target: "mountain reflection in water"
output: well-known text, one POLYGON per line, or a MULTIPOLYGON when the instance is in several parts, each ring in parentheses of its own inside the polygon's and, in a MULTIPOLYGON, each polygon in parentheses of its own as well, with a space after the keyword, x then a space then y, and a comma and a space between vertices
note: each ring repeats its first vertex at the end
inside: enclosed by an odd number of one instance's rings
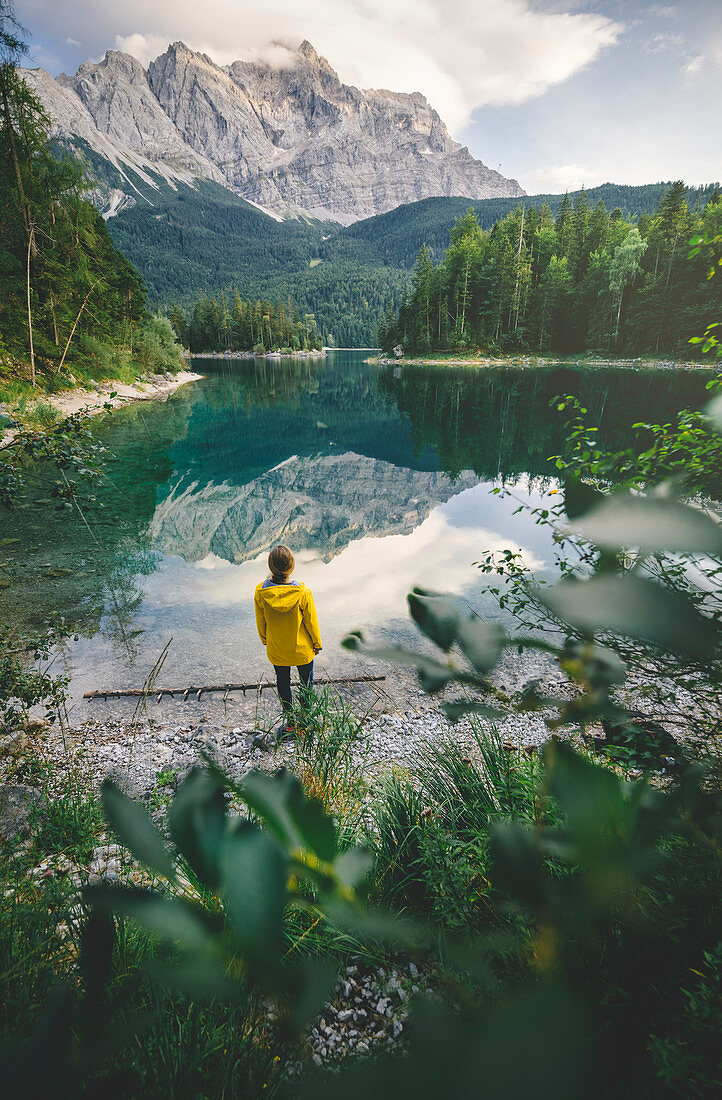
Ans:
POLYGON ((411 637, 403 598, 413 583, 455 592, 478 611, 497 613, 474 563, 485 549, 520 546, 539 569, 552 557, 545 532, 514 511, 519 503, 491 495, 487 489, 501 476, 515 480, 520 499, 537 499, 554 470, 547 457, 561 450, 565 425, 548 404, 558 393, 578 394, 604 444, 626 445, 634 421, 668 419, 680 406, 698 407, 704 402, 706 374, 689 372, 559 368, 380 368, 363 364, 364 353, 334 353, 324 362, 199 360, 195 366, 207 377, 176 392, 164 403, 140 404, 104 419, 95 429, 108 449, 107 481, 86 511, 88 526, 77 517, 47 511, 40 485, 10 520, 18 544, 9 551, 12 585, 0 594, 3 614, 26 625, 37 625, 58 606, 80 639, 66 645, 62 657, 73 678, 73 696, 92 687, 140 685, 169 638, 173 638, 163 677, 164 681, 253 679, 268 667, 255 635, 251 598, 270 547, 283 540, 298 554, 298 575, 314 588, 325 640, 323 662, 330 673, 352 660, 336 643, 348 629, 367 626, 394 642, 411 637))

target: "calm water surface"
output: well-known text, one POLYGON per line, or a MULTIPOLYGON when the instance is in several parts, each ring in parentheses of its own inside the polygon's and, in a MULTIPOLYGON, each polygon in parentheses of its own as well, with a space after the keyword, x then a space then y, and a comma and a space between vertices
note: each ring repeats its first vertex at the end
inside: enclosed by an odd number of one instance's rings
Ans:
POLYGON ((90 689, 141 685, 167 642, 172 639, 161 681, 167 686, 257 678, 271 671, 254 630, 252 590, 265 575, 268 548, 283 540, 297 552, 297 577, 313 586, 324 636, 319 674, 350 673, 359 661, 341 649, 338 641, 351 628, 364 628, 383 641, 408 641, 416 636, 407 621, 405 595, 414 583, 450 592, 479 612, 499 615, 473 562, 487 549, 520 548, 540 571, 552 561, 548 538, 526 515, 512 515, 520 500, 537 499, 550 488, 553 468, 546 458, 560 450, 564 426, 548 405, 554 394, 579 394, 604 442, 618 446, 630 441, 634 421, 668 419, 680 406, 698 407, 705 401, 704 373, 560 368, 381 368, 363 364, 365 352, 338 353, 321 362, 198 360, 193 366, 206 377, 177 391, 166 402, 137 404, 98 421, 95 430, 108 450, 104 484, 82 518, 52 511, 42 482, 34 485, 15 514, 2 516, 0 551, 11 586, 0 592, 0 612, 16 623, 39 626, 56 607, 79 637, 64 644, 55 664, 70 676, 73 701, 90 689), (501 475, 516 482, 515 499, 503 499, 488 492, 501 475))

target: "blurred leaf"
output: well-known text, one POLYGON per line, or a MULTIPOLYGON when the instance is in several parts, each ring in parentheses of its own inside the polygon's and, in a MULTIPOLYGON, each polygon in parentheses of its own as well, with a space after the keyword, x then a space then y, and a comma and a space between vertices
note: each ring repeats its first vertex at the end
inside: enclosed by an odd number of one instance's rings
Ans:
POLYGON ((503 629, 498 623, 486 622, 474 617, 459 621, 456 631, 456 638, 465 656, 479 673, 487 672, 496 665, 506 637, 503 629))
POLYGON ((411 615, 423 633, 445 651, 450 649, 455 639, 459 616, 458 610, 454 603, 447 597, 418 588, 414 588, 407 598, 411 615))
POLYGON ((355 889, 364 879, 368 874, 373 864, 372 854, 366 849, 357 847, 348 850, 340 855, 335 862, 335 869, 338 879, 349 888, 355 889))
POLYGON ((124 794, 110 779, 105 779, 101 788, 101 798, 106 817, 118 840, 131 851, 132 855, 141 863, 163 875, 171 881, 175 880, 175 869, 170 856, 166 849, 161 836, 144 808, 124 794))
POLYGON ((598 644, 568 638, 558 656, 561 665, 574 680, 579 678, 575 675, 577 666, 584 679, 588 680, 592 688, 609 686, 623 683, 626 678, 627 670, 624 663, 616 652, 598 644))
POLYGON ((575 519, 585 513, 605 499, 605 494, 590 484, 582 481, 578 476, 569 473, 564 479, 564 496, 566 516, 570 519, 575 519))
POLYGON ((178 848, 202 882, 214 888, 218 882, 218 858, 226 827, 225 801, 223 795, 223 786, 217 776, 207 769, 194 768, 181 783, 170 807, 169 824, 171 835, 178 848))
POLYGON ((194 997, 212 997, 228 1002, 243 1001, 247 999, 247 993, 241 984, 229 978, 224 967, 203 953, 198 957, 192 957, 175 962, 168 962, 155 958, 146 963, 144 970, 151 979, 194 997))
POLYGON ((303 789, 296 788, 290 797, 290 811, 297 828, 303 847, 308 849, 324 862, 332 862, 337 854, 337 837, 335 824, 332 817, 326 812, 318 799, 308 797, 303 789))
POLYGON ((115 926, 110 915, 106 913, 92 912, 85 922, 82 932, 82 941, 79 961, 81 974, 85 986, 87 1002, 92 1006, 100 999, 112 973, 112 959, 115 940, 115 926))
POLYGON ((272 960, 280 950, 283 925, 283 914, 286 897, 287 862, 275 839, 248 823, 244 828, 228 837, 223 847, 221 858, 221 887, 233 929, 244 950, 272 960))
POLYGON ((333 819, 327 815, 318 801, 307 798, 300 782, 287 771, 281 770, 274 778, 258 771, 251 771, 244 776, 240 787, 242 795, 251 809, 259 816, 282 844, 288 849, 299 848, 311 850, 322 860, 328 862, 332 861, 337 851, 336 831, 333 819))
POLYGON ((610 821, 619 817, 619 811, 623 798, 622 791, 623 781, 609 769, 596 764, 578 754, 568 745, 563 742, 548 746, 545 752, 548 768, 548 781, 550 793, 555 797, 564 814, 567 832, 579 840, 601 834, 610 821))
POLYGON ((708 653, 714 642, 715 636, 712 624, 694 610, 687 599, 637 575, 613 576, 604 574, 585 581, 566 579, 551 589, 538 589, 535 594, 537 599, 551 610, 554 615, 578 629, 591 635, 599 631, 610 631, 645 640, 662 648, 694 657, 701 657, 708 653))
POLYGON ((134 919, 164 939, 179 942, 187 947, 204 950, 212 946, 214 941, 213 931, 206 916, 185 900, 161 897, 141 890, 97 886, 87 888, 85 895, 90 905, 99 912, 107 912, 134 919))
POLYGON ((711 420, 716 431, 722 434, 722 394, 720 394, 705 406, 704 412, 711 420))
POLYGON ((449 665, 441 663, 423 655, 411 652, 399 647, 373 647, 366 644, 360 632, 355 632, 345 637, 342 643, 345 647, 372 658, 415 668, 418 672, 419 680, 426 691, 435 692, 454 679, 464 682, 477 682, 472 678, 449 665))
POLYGON ((658 841, 674 824, 674 816, 669 813, 667 795, 642 783, 627 783, 610 770, 582 757, 567 745, 560 743, 545 750, 550 791, 563 813, 565 824, 558 839, 549 834, 545 848, 579 865, 585 874, 584 887, 587 898, 597 908, 615 904, 615 896, 632 892, 641 879, 659 864, 658 841))
POLYGON ((583 519, 574 524, 575 531, 599 546, 608 548, 639 547, 645 551, 665 549, 676 552, 705 553, 716 555, 722 553, 722 526, 701 510, 683 504, 671 498, 617 493, 609 495, 602 504, 586 514, 583 519))
POLYGON ((449 720, 454 723, 467 714, 476 714, 493 719, 498 719, 506 717, 505 712, 500 709, 476 702, 470 701, 468 702, 452 702, 443 704, 443 710, 449 720))
POLYGON ((329 899, 325 906, 328 919, 340 929, 364 943, 376 941, 407 950, 416 950, 427 941, 427 933, 425 928, 406 919, 376 910, 362 909, 337 897, 329 899))
POLYGON ((541 907, 544 893, 544 872, 541 857, 532 833, 528 827, 512 822, 503 822, 494 827, 491 834, 491 852, 493 864, 492 880, 495 886, 521 904, 537 910, 541 907))
POLYGON ((309 1025, 331 999, 338 974, 338 966, 330 959, 304 958, 294 967, 291 977, 293 995, 290 999, 290 1014, 295 1027, 300 1030, 309 1025))

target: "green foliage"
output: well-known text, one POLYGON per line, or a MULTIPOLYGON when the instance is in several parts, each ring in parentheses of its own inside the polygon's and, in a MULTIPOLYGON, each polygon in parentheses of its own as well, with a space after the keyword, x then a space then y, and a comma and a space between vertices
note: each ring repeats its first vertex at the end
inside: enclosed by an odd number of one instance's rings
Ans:
POLYGON ((168 371, 177 371, 183 367, 182 355, 171 323, 166 317, 152 315, 145 318, 134 334, 132 350, 133 359, 144 370, 153 373, 162 373, 168 371))
POLYGON ((68 856, 82 863, 88 861, 104 824, 103 810, 96 792, 89 788, 81 776, 70 772, 57 783, 55 794, 38 812, 37 828, 34 833, 32 853, 39 860, 56 853, 68 856))
POLYGON ((0 631, 0 731, 9 733, 32 706, 43 705, 51 718, 57 717, 67 698, 68 677, 51 673, 51 649, 64 632, 64 624, 60 623, 54 628, 34 637, 20 637, 6 630, 0 631))
MULTIPOLYGON (((462 218, 471 208, 482 230, 488 230, 518 207, 519 198, 496 198, 472 201, 464 198, 447 198, 437 197, 402 205, 386 213, 359 221, 339 231, 339 239, 353 243, 367 259, 409 270, 413 267, 421 248, 425 244, 432 260, 438 262, 448 246, 450 230, 457 219, 462 218)), ((601 202, 608 211, 618 210, 628 220, 654 213, 670 183, 656 183, 639 186, 605 184, 585 192, 587 201, 594 209, 601 202)), ((550 215, 557 217, 564 203, 576 202, 578 195, 540 194, 529 196, 528 202, 539 208, 548 207, 550 215)), ((714 197, 719 189, 713 184, 702 188, 689 188, 689 206, 703 206, 714 197)))
POLYGON ((196 769, 181 783, 170 808, 168 826, 181 860, 175 868, 164 842, 146 813, 108 782, 104 785, 103 802, 116 835, 137 857, 180 885, 178 896, 149 895, 130 891, 90 891, 88 897, 93 907, 127 914, 167 939, 182 944, 185 953, 184 980, 197 973, 204 988, 214 988, 220 993, 234 992, 226 974, 251 973, 273 990, 296 988, 298 995, 313 996, 312 988, 299 970, 280 968, 279 957, 286 905, 293 904, 303 909, 321 902, 341 916, 354 899, 354 890, 369 867, 361 852, 340 854, 335 825, 317 801, 307 798, 299 781, 283 771, 273 778, 260 772, 248 772, 240 785, 233 785, 221 774, 211 769, 196 769), (245 802, 252 816, 246 819, 227 815, 223 789, 228 787, 245 802), (223 905, 224 920, 218 912, 217 900, 223 905))
POLYGON ((5 4, 0 14, 3 35, 10 35, 0 66, 0 318, 5 360, 11 359, 10 376, 17 376, 22 362, 30 365, 23 372, 26 382, 54 388, 71 383, 69 367, 86 376, 134 376, 130 366, 136 352, 138 366, 147 369, 177 369, 180 357, 167 324, 146 317, 146 291, 136 270, 114 246, 103 217, 83 196, 88 187, 81 164, 63 152, 56 158, 48 138, 52 122, 16 67, 26 48, 18 33, 6 30, 13 25, 11 8, 5 4))
POLYGON ((719 1061, 714 1038, 722 1026, 722 944, 717 944, 713 950, 701 952, 700 969, 690 967, 688 983, 691 987, 681 989, 683 999, 680 1016, 664 1035, 655 1034, 650 1038, 649 1049, 657 1068, 657 1075, 664 1086, 695 1097, 710 1096, 720 1084, 720 1075, 714 1070, 719 1061))
POLYGON ((269 350, 282 349, 287 353, 321 348, 321 341, 313 314, 306 314, 302 320, 293 308, 280 302, 242 300, 237 290, 230 306, 223 295, 219 300, 208 298, 204 293, 187 312, 175 305, 171 311, 171 319, 177 335, 193 352, 216 351, 252 351, 260 355, 269 350))
MULTIPOLYGON (((664 191, 655 212, 643 214, 636 223, 609 214, 601 198, 593 209, 584 191, 560 204, 555 221, 549 206, 518 206, 484 233, 472 207, 451 232, 451 244, 435 268, 424 245, 419 255, 413 284, 397 315, 384 320, 378 335, 386 351, 399 342, 412 353, 438 349, 495 351, 513 350, 567 353, 590 351, 620 354, 687 354, 690 341, 707 316, 721 307, 719 287, 708 279, 708 253, 722 226, 722 204, 715 190, 704 207, 690 208, 684 184, 677 182, 664 191), (689 264, 685 244, 696 233, 689 264)), ((706 351, 717 346, 713 328, 696 342, 706 351)))
MULTIPOLYGON (((600 446, 595 429, 587 424, 587 409, 573 396, 565 395, 551 400, 557 409, 566 413, 567 435, 564 453, 553 457, 557 468, 578 481, 624 484, 642 488, 658 485, 667 479, 675 479, 689 494, 702 493, 706 498, 720 499, 720 464, 722 460, 722 440, 714 424, 714 400, 701 412, 686 409, 677 413, 675 420, 660 424, 640 422, 633 425, 634 441, 631 446, 618 450, 600 446)), ((720 378, 707 381, 706 388, 714 393, 720 388, 720 378)))

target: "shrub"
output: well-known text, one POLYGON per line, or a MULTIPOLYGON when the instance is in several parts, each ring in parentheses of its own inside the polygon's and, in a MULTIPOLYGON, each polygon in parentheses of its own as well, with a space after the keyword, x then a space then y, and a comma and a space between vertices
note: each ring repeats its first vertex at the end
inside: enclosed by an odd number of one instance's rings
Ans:
POLYGON ((135 332, 133 342, 133 359, 143 370, 153 373, 163 373, 167 371, 177 371, 183 367, 183 359, 180 346, 177 342, 173 326, 167 317, 153 315, 146 318, 135 332))

